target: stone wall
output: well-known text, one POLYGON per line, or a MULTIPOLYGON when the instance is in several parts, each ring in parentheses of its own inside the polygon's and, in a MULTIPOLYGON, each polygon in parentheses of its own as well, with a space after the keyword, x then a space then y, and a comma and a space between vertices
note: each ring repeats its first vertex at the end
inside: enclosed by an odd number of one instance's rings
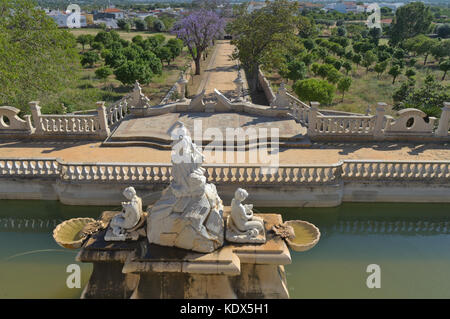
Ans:
MULTIPOLYGON (((390 202, 450 202, 450 161, 379 161, 348 160, 332 165, 282 165, 268 174, 262 174, 261 167, 249 165, 236 166, 212 164, 204 166, 208 181, 215 184, 221 197, 227 206, 231 200, 237 187, 244 187, 250 192, 249 201, 258 206, 287 207, 320 206, 336 206, 345 201, 390 202)), ((0 159, 0 199, 30 199, 57 200, 70 205, 118 205, 122 200, 122 191, 126 186, 133 185, 146 204, 151 204, 159 198, 162 190, 169 184, 171 176, 171 164, 144 163, 140 164, 122 163, 64 163, 58 159, 0 159)))
POLYGON ((259 70, 258 75, 258 79, 260 87, 262 88, 266 97, 266 98, 270 105, 275 98, 275 95, 271 87, 269 82, 264 75, 261 70, 259 70))

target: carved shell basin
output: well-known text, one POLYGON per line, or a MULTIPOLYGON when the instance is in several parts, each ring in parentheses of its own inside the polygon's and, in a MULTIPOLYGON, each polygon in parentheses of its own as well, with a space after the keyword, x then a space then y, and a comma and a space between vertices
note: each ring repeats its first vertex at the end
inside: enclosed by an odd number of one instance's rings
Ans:
POLYGON ((288 245, 292 250, 302 252, 312 249, 318 242, 320 238, 320 232, 318 228, 314 225, 308 222, 299 220, 293 220, 289 221, 286 221, 285 224, 292 227, 296 237, 292 239, 286 238, 285 239, 288 245))
POLYGON ((87 225, 96 221, 95 219, 91 218, 72 218, 61 223, 55 228, 53 232, 53 236, 56 242, 61 246, 65 248, 72 249, 76 249, 81 247, 83 243, 87 236, 82 231, 85 227, 87 225))

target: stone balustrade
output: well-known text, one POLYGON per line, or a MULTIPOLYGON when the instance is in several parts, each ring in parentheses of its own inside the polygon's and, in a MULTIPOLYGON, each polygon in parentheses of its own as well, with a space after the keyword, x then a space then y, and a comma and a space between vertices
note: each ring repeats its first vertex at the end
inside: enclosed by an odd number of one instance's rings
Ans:
POLYGON ((0 159, 0 177, 37 177, 50 178, 59 177, 61 168, 59 160, 52 158, 28 159, 24 159, 18 158, 16 159, 0 159))
POLYGON ((394 161, 374 160, 370 161, 356 160, 344 160, 342 168, 342 175, 344 179, 379 180, 390 180, 388 179, 403 180, 450 179, 450 161, 394 161))
POLYGON ((129 112, 128 95, 120 100, 114 103, 110 106, 106 108, 106 116, 108 125, 110 128, 117 125, 118 124, 124 119, 125 119, 129 112))
MULTIPOLYGON (((217 184, 268 185, 325 184, 337 183, 342 180, 399 180, 403 181, 420 180, 450 180, 450 161, 419 161, 345 160, 336 164, 322 165, 282 165, 272 168, 265 168, 254 165, 238 165, 208 164, 204 165, 207 181, 217 184)), ((171 164, 145 163, 65 163, 57 159, 45 158, 41 159, 0 159, 0 177, 35 177, 58 178, 63 181, 80 182, 115 182, 131 184, 147 183, 168 184, 171 178, 171 164)))

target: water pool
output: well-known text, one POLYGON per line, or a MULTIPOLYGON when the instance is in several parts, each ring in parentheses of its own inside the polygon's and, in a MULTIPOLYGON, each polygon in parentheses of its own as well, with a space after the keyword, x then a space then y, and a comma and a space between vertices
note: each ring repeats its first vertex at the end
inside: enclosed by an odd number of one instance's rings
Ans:
MULTIPOLYGON (((260 212, 280 212, 284 219, 301 219, 312 222, 320 228, 322 235, 320 242, 311 251, 299 253, 291 251, 292 264, 285 267, 291 298, 450 298, 450 204, 370 203, 347 203, 335 208, 256 208, 260 212), (369 289, 366 285, 366 267, 370 264, 378 264, 381 269, 381 289, 369 289)), ((61 221, 73 217, 97 217, 102 211, 113 207, 98 207, 66 206, 54 201, 30 201, 0 200, 1 209, 0 214, 0 298, 79 298, 82 289, 69 289, 66 285, 66 267, 73 263, 77 252, 61 248, 54 242, 51 233, 55 225, 61 221)), ((92 268, 90 264, 80 263, 83 287, 89 278, 92 268)))

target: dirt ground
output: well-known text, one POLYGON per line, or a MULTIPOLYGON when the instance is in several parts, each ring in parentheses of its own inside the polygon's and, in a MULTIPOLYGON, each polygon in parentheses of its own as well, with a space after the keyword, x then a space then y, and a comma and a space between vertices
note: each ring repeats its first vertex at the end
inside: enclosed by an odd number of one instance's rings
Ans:
MULTIPOLYGON (((279 150, 279 164, 330 164, 345 159, 388 160, 450 160, 450 144, 422 144, 418 145, 410 144, 388 143, 369 144, 315 143, 311 148, 279 150)), ((0 158, 59 158, 67 162, 116 162, 139 163, 170 163, 170 151, 157 149, 149 147, 101 147, 101 142, 26 142, 20 141, 10 142, 0 142, 0 158)), ((210 163, 216 154, 212 151, 211 156, 206 152, 206 162, 210 163)), ((221 162, 225 163, 225 151, 221 162)), ((250 153, 246 151, 247 159, 250 153)), ((238 154, 233 154, 236 160, 238 154)))

